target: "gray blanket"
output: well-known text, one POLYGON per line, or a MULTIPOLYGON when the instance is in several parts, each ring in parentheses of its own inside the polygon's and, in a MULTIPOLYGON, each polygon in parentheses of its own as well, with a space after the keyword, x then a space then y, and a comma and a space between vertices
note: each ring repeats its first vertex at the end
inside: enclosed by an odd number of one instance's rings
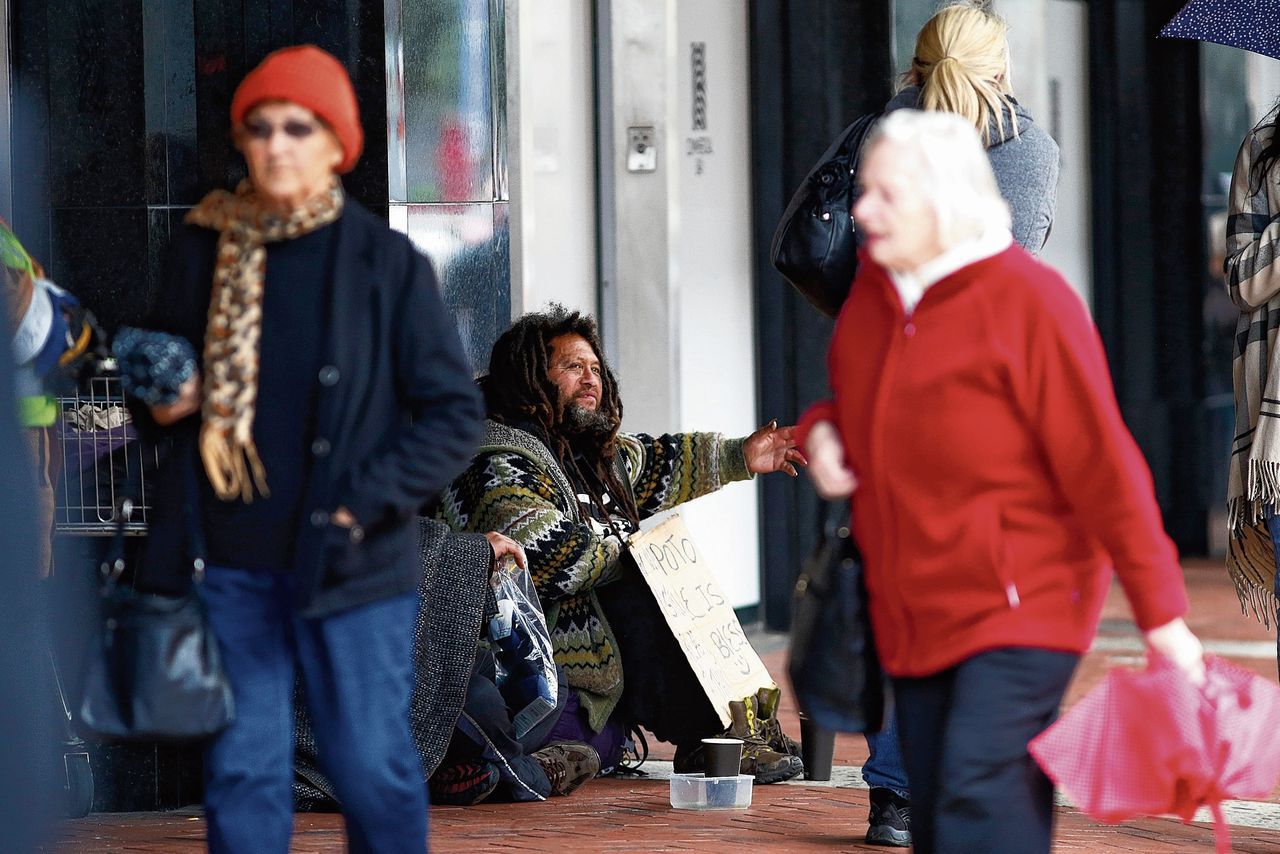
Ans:
MULTIPOLYGON (((420 603, 416 622, 414 656, 415 679, 409 716, 413 738, 421 759, 425 782, 443 758, 462 708, 479 642, 492 550, 482 534, 459 534, 451 532, 443 523, 421 517, 419 543, 423 573, 420 585, 420 603)), ((295 798, 298 811, 336 809, 333 787, 320 770, 315 741, 300 684, 295 691, 295 798)))

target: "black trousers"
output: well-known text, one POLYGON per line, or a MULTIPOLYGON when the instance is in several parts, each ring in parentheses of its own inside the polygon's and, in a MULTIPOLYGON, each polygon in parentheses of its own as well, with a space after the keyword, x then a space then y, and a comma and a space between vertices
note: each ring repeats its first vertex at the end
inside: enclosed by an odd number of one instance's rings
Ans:
POLYGON ((626 567, 620 578, 596 589, 597 595, 618 644, 624 677, 624 691, 616 714, 629 724, 641 725, 658 739, 678 745, 697 746, 702 738, 720 734, 724 727, 670 628, 660 606, 630 556, 624 556, 626 567))
POLYGON ((1053 826, 1052 785, 1027 752, 1027 743, 1052 723, 1079 658, 1075 654, 1030 648, 1001 648, 976 655, 949 669, 925 678, 894 678, 896 713, 911 793, 913 850, 918 854, 1049 854, 1053 826))

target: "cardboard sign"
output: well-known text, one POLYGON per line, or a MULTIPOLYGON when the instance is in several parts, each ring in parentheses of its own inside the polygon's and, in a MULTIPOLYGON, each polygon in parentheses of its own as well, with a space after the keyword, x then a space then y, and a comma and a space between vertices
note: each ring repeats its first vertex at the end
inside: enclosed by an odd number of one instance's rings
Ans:
POLYGON ((764 665, 746 638, 738 619, 680 517, 675 515, 651 530, 633 536, 629 542, 629 549, 661 608, 688 661, 725 726, 730 726, 729 702, 755 695, 759 688, 775 686, 764 665))

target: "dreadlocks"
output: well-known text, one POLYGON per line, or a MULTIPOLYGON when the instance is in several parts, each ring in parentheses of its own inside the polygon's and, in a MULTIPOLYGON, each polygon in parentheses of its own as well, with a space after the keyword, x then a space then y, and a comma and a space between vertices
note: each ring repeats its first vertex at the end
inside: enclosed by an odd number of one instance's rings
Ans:
MULTIPOLYGON (((640 521, 631 490, 620 481, 614 464, 623 411, 615 376, 605 363, 598 330, 592 318, 554 303, 544 312, 527 314, 515 322, 493 345, 488 374, 479 381, 486 400, 488 418, 523 429, 534 427, 571 479, 585 488, 593 503, 608 517, 600 486, 616 498, 617 505, 635 525, 640 521), (577 335, 586 340, 601 363, 601 396, 596 410, 608 426, 601 434, 578 434, 576 443, 571 441, 574 432, 569 427, 566 409, 560 402, 558 386, 550 379, 552 341, 564 335, 577 335), (584 472, 575 457, 575 445, 588 464, 584 472)), ((579 514, 585 518, 585 511, 579 506, 579 514)))

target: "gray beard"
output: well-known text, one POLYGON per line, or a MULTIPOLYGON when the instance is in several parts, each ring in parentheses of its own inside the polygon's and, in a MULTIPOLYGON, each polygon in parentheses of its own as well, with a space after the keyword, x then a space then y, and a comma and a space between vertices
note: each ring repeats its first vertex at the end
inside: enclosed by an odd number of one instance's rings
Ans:
POLYGON ((570 403, 565 406, 563 425, 566 433, 575 438, 584 438, 603 439, 608 437, 615 428, 611 418, 598 410, 590 410, 574 403, 570 403))

